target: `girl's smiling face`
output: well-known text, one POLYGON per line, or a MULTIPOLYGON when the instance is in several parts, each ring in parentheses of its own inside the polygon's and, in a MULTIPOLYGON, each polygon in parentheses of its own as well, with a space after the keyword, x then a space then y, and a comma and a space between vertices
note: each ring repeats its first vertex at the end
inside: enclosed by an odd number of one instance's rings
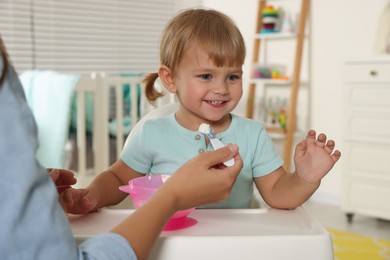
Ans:
POLYGON ((167 67, 160 69, 160 78, 161 76, 161 70, 168 70, 170 74, 170 84, 168 87, 163 77, 162 80, 167 89, 171 92, 176 93, 180 103, 180 109, 176 114, 176 118, 179 123, 190 130, 196 130, 201 123, 208 123, 218 132, 223 131, 229 126, 231 118, 229 113, 236 107, 242 96, 242 66, 231 66, 224 65, 219 67, 215 65, 206 52, 199 48, 190 47, 183 55, 182 60, 174 73, 167 67))

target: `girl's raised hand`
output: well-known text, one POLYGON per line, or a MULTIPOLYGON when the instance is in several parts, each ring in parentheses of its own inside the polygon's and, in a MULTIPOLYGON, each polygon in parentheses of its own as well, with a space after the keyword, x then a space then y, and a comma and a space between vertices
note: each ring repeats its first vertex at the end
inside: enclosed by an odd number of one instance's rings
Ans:
POLYGON ((326 135, 322 133, 318 135, 316 140, 316 132, 310 129, 305 139, 296 146, 295 152, 294 159, 297 175, 304 181, 310 183, 318 183, 332 168, 342 155, 339 150, 334 150, 335 146, 335 142, 332 140, 327 140, 326 135))

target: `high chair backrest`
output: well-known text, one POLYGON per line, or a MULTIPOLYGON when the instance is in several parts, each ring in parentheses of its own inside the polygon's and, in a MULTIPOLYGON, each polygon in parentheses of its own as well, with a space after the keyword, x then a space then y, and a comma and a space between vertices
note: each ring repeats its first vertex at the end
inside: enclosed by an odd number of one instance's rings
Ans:
POLYGON ((163 116, 168 115, 176 111, 177 111, 178 107, 179 107, 179 103, 168 103, 170 104, 163 105, 149 112, 143 117, 141 119, 132 129, 125 142, 125 146, 127 145, 129 138, 131 138, 132 135, 134 131, 144 124, 145 121, 149 119, 155 118, 163 116))

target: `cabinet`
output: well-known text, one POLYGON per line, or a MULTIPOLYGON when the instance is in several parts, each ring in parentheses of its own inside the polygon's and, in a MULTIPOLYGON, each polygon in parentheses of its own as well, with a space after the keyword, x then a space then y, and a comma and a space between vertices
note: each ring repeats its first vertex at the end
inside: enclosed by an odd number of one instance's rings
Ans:
POLYGON ((344 73, 345 81, 343 95, 344 102, 343 123, 343 139, 345 147, 343 153, 343 182, 342 205, 350 223, 354 213, 385 219, 390 219, 390 135, 390 57, 377 57, 368 59, 353 60, 346 62, 344 73))
MULTIPOLYGON (((269 98, 267 97, 269 88, 284 88, 284 92, 288 91, 286 109, 282 108, 284 113, 283 118, 278 115, 278 119, 286 119, 285 124, 278 128, 267 128, 268 132, 279 136, 283 136, 284 140, 284 147, 283 151, 284 167, 286 171, 290 171, 291 165, 291 157, 297 125, 297 110, 298 90, 302 84, 301 79, 301 72, 304 42, 307 37, 306 31, 307 27, 307 19, 309 11, 309 0, 300 0, 299 19, 293 32, 283 32, 259 33, 265 28, 263 22, 263 11, 266 6, 275 4, 275 6, 284 3, 297 1, 280 1, 275 0, 271 1, 259 0, 257 14, 258 14, 255 34, 254 39, 252 62, 252 78, 249 85, 246 115, 249 118, 255 118, 256 96, 256 88, 262 88, 263 92, 263 103, 268 102, 269 98), (271 41, 294 41, 295 45, 295 51, 292 59, 290 72, 287 79, 283 77, 281 78, 274 78, 268 79, 256 77, 256 66, 260 66, 260 71, 262 70, 261 66, 264 65, 266 69, 272 68, 270 64, 268 45, 271 41)), ((284 56, 283 63, 289 63, 284 56)), ((293 51, 294 45, 288 47, 293 51)), ((270 113, 267 109, 264 109, 266 114, 270 113)), ((272 14, 270 19, 272 20, 272 14)))

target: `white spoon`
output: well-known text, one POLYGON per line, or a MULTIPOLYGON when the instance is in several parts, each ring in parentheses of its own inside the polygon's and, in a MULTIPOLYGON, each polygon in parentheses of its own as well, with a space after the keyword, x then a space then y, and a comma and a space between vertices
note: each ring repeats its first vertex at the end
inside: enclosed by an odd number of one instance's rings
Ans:
MULTIPOLYGON (((216 150, 225 146, 222 142, 213 135, 213 129, 209 126, 211 125, 202 123, 199 127, 198 131, 209 138, 210 142, 215 150, 216 150)), ((234 164, 234 158, 231 158, 231 159, 225 162, 224 163, 225 166, 233 166, 234 164)))

